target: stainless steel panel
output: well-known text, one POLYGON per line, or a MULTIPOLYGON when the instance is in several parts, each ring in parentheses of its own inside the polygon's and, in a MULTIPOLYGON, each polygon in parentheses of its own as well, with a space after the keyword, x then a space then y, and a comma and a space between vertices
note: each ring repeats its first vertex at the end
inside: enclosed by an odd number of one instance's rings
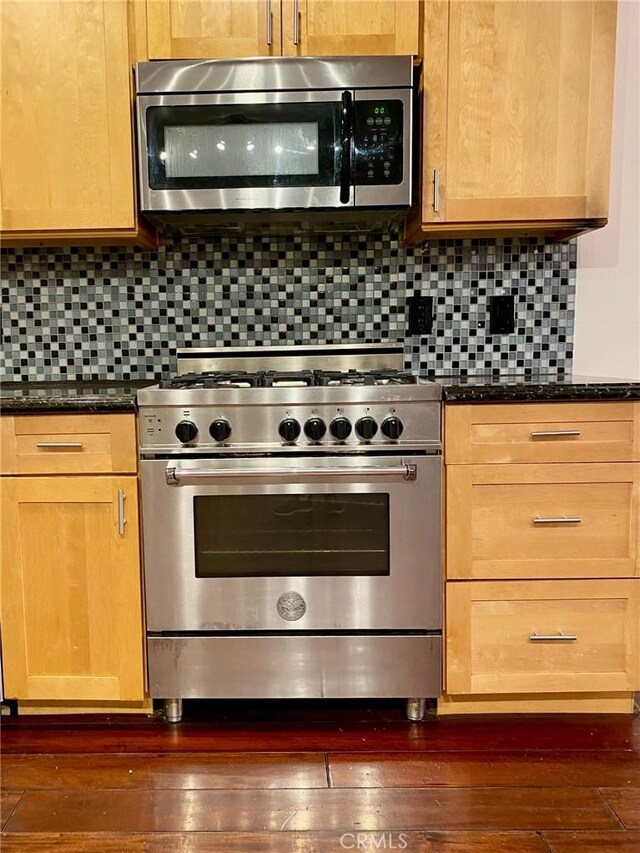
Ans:
POLYGON ((353 198, 345 205, 341 205, 339 198, 340 187, 300 187, 223 189, 155 190, 149 188, 145 170, 141 169, 141 210, 145 212, 176 211, 189 211, 270 210, 345 207, 353 206, 353 198))
MULTIPOLYGON (((306 451, 328 455, 398 451, 409 454, 416 451, 440 452, 441 446, 441 407, 438 401, 405 401, 385 400, 376 402, 365 394, 338 394, 339 389, 317 388, 289 389, 245 389, 245 393, 228 391, 204 392, 199 400, 195 391, 149 391, 142 398, 139 420, 141 452, 143 456, 183 451, 183 446, 176 437, 175 428, 180 421, 187 419, 195 423, 200 432, 188 451, 195 454, 220 453, 221 447, 209 435, 209 426, 217 417, 227 420, 231 427, 231 436, 224 446, 229 451, 252 453, 279 452, 293 455, 306 451), (353 425, 362 416, 374 417, 379 426, 393 412, 404 423, 404 431, 399 441, 391 442, 379 430, 368 444, 360 441, 354 430, 343 443, 339 443, 327 432, 321 442, 313 443, 302 432, 296 444, 286 445, 278 432, 279 423, 286 417, 296 418, 302 426, 310 417, 319 417, 328 425, 338 415, 348 418, 353 425), (149 400, 154 396, 162 403, 169 395, 175 395, 175 405, 152 405, 149 400), (326 395, 299 393, 300 401, 296 403, 294 392, 333 392, 326 395), (271 400, 264 400, 270 390, 274 392, 271 400), (345 404, 345 397, 356 398, 345 404)), ((362 388, 348 390, 362 392, 362 388)))
POLYGON ((391 342, 387 344, 375 344, 284 346, 193 348, 177 349, 177 375, 191 372, 244 370, 249 372, 261 370, 339 370, 346 371, 350 369, 367 370, 378 368, 389 368, 402 370, 404 365, 404 345, 400 342, 391 342))
POLYGON ((148 638, 149 689, 153 698, 331 698, 438 697, 441 692, 442 638, 434 635, 394 636, 369 635, 331 636, 316 635, 296 636, 255 635, 250 637, 191 637, 169 636, 148 638))
MULTIPOLYGON (((391 457, 370 455, 366 460, 367 467, 387 468, 409 463, 416 466, 416 480, 384 475, 357 476, 363 460, 354 455, 341 457, 340 466, 355 468, 352 483, 331 474, 336 459, 321 456, 312 460, 313 468, 327 467, 326 478, 305 477, 304 460, 296 457, 255 459, 209 459, 206 466, 228 475, 226 481, 203 484, 184 482, 178 486, 167 485, 166 460, 143 460, 141 464, 147 622, 149 631, 197 631, 294 630, 278 613, 277 602, 284 593, 297 592, 306 602, 306 613, 295 625, 296 630, 342 630, 346 629, 439 630, 442 624, 442 589, 440 563, 440 496, 441 458, 437 456, 391 457), (306 576, 202 578, 195 577, 194 497, 212 495, 347 494, 385 493, 389 495, 390 575, 380 576, 360 576, 306 576), (289 482, 272 482, 267 475, 269 470, 291 467, 289 482), (250 464, 256 467, 255 480, 233 479, 233 468, 244 469, 250 464)), ((202 470, 203 459, 180 459, 180 468, 202 470)))
POLYGON ((403 181, 399 184, 361 185, 356 184, 355 189, 355 207, 378 206, 411 205, 413 187, 412 182, 412 152, 413 148, 412 137, 413 130, 412 113, 412 92, 406 89, 381 91, 373 90, 356 91, 355 96, 356 104, 363 101, 376 100, 381 98, 402 100, 403 106, 403 181))
POLYGON ((135 69, 137 93, 243 91, 278 91, 296 89, 332 89, 412 86, 413 75, 413 56, 363 56, 359 57, 300 57, 246 58, 197 61, 191 60, 158 61, 138 63, 135 69))
POLYGON ((294 456, 307 452, 317 455, 333 456, 351 454, 386 453, 398 450, 408 454, 418 451, 440 452, 440 403, 390 405, 386 404, 316 405, 299 405, 260 407, 247 405, 230 408, 221 402, 217 405, 192 407, 186 403, 182 406, 144 406, 140 412, 141 455, 146 456, 181 452, 185 448, 175 436, 175 427, 185 418, 195 423, 199 431, 196 439, 188 448, 189 453, 207 455, 225 450, 240 453, 281 453, 294 456), (328 427, 332 420, 339 416, 348 418, 353 426, 360 417, 368 414, 380 424, 392 412, 404 423, 404 432, 397 442, 387 440, 380 429, 369 443, 361 442, 354 430, 344 442, 339 443, 328 431, 320 442, 314 443, 302 433, 295 444, 285 444, 278 432, 280 421, 287 417, 295 418, 302 426, 312 417, 320 417, 328 427), (231 425, 231 436, 224 445, 217 444, 209 434, 209 425, 217 418, 223 418, 231 425))

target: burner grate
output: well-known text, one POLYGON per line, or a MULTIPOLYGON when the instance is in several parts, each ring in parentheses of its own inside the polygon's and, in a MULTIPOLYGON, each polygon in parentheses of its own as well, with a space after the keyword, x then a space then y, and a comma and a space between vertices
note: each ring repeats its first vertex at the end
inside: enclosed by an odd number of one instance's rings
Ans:
POLYGON ((260 374, 241 371, 236 372, 208 372, 183 374, 162 382, 160 387, 163 388, 184 390, 189 389, 238 388, 260 387, 260 374))
POLYGON ((416 377, 408 371, 400 371, 393 369, 377 369, 369 371, 350 370, 346 371, 311 370, 246 372, 242 371, 226 372, 208 372, 183 374, 161 382, 160 387, 164 389, 182 390, 187 389, 211 389, 273 387, 352 386, 403 385, 416 383, 416 377))
POLYGON ((309 370, 302 370, 300 371, 267 371, 262 374, 262 381, 261 385, 264 387, 307 387, 315 385, 315 377, 313 372, 309 370))
POLYGON ((316 371, 316 385, 325 386, 373 386, 393 384, 403 385, 416 383, 416 378, 410 371, 400 371, 393 369, 379 369, 370 371, 363 371, 351 370, 346 372, 336 371, 316 371))

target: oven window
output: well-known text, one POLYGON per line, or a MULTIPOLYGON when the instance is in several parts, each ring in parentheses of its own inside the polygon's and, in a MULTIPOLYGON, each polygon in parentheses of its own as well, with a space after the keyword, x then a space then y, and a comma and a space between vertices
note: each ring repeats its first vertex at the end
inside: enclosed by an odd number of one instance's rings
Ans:
POLYGON ((195 574, 199 578, 310 576, 366 576, 389 575, 389 494, 368 492, 361 494, 302 494, 203 496, 194 498, 195 574))

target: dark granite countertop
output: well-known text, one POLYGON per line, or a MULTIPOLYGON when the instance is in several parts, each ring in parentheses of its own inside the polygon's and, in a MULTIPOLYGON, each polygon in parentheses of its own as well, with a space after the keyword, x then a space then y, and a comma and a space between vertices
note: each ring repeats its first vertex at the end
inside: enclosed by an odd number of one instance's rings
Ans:
POLYGON ((9 414, 83 412, 95 413, 136 412, 136 393, 139 388, 154 384, 154 380, 125 381, 111 380, 82 381, 78 380, 63 380, 65 381, 32 382, 28 381, 4 382, 0 385, 0 407, 3 412, 9 414))
POLYGON ((496 402, 557 401, 640 400, 640 381, 591 377, 565 374, 561 375, 540 374, 522 375, 513 374, 466 376, 450 374, 434 377, 443 387, 443 401, 451 403, 496 402))
MULTIPOLYGON (((518 375, 514 374, 469 376, 457 374, 444 374, 431 378, 443 386, 443 401, 450 403, 554 401, 640 400, 640 381, 546 374, 518 375)), ((0 384, 0 407, 6 414, 73 412, 134 412, 136 408, 136 393, 138 389, 154 384, 158 380, 139 380, 135 381, 101 380, 89 381, 66 380, 43 382, 13 381, 0 384)))

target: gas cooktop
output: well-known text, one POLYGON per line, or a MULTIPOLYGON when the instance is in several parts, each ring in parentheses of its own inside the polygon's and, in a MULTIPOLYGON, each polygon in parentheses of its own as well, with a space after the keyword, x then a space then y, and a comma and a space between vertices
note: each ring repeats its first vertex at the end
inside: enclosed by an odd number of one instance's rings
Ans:
POLYGON ((248 349, 186 350, 178 353, 178 375, 138 392, 142 453, 179 453, 290 452, 294 451, 327 452, 364 451, 394 447, 405 449, 439 445, 441 387, 404 369, 404 346, 397 345, 290 347, 264 347, 248 349))

